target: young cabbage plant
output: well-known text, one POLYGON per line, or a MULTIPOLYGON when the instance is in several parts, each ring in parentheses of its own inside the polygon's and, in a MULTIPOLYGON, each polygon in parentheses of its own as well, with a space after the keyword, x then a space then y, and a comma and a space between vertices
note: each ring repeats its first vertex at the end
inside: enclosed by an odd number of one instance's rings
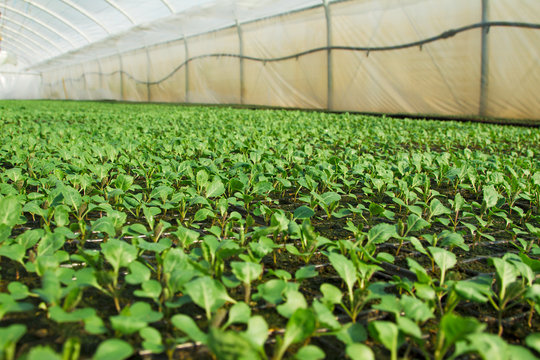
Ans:
POLYGON ((454 345, 462 341, 466 341, 470 335, 482 333, 486 327, 486 325, 481 323, 476 319, 472 317, 462 317, 449 312, 444 315, 440 320, 434 354, 434 360, 443 360, 454 345))
POLYGON ((342 279, 344 281, 347 288, 348 302, 340 302, 343 308, 351 318, 354 323, 359 313, 366 304, 368 299, 369 292, 368 285, 371 278, 376 271, 382 270, 379 266, 366 264, 361 260, 357 258, 355 262, 352 261, 340 254, 335 253, 331 253, 327 256, 330 262, 338 274, 342 279), (354 289, 357 284, 358 288, 354 289))
POLYGON ((242 282, 244 287, 244 302, 249 305, 251 298, 251 283, 262 275, 263 267, 259 263, 234 261, 230 263, 232 271, 236 278, 242 282))
POLYGON ((490 261, 496 270, 496 282, 497 288, 492 294, 488 294, 489 301, 498 314, 498 335, 501 336, 503 332, 503 312, 516 305, 516 301, 524 296, 528 286, 532 285, 534 274, 528 265, 524 264, 519 258, 507 261, 512 258, 504 257, 502 258, 491 258, 490 261), (522 280, 517 279, 521 274, 522 280))

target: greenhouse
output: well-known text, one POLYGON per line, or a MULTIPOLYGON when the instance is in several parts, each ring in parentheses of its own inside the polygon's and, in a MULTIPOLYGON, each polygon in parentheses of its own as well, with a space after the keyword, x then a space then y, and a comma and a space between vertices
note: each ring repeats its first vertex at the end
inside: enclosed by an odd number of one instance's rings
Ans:
POLYGON ((0 1, 0 359, 430 359, 539 359, 540 355, 540 6, 539 0, 5 0, 0 1))

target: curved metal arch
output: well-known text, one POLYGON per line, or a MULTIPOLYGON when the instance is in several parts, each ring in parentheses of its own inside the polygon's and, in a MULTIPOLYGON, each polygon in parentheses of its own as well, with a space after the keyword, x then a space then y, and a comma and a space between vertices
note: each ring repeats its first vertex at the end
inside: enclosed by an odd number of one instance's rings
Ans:
POLYGON ((109 5, 118 11, 124 16, 133 24, 135 24, 135 22, 131 16, 121 7, 112 0, 105 0, 109 5))
MULTIPOLYGON (((14 56, 20 57, 26 60, 26 62, 30 63, 29 59, 30 61, 29 53, 25 51, 21 50, 17 48, 17 49, 10 47, 11 43, 6 43, 8 44, 3 44, 2 47, 3 50, 6 50, 14 54, 16 55, 14 56)), ((1 73, 1 69, 0 71, 1 73)))
POLYGON ((26 0, 22 0, 30 5, 39 9, 43 11, 56 18, 74 30, 78 33, 86 40, 89 42, 89 43, 93 41, 80 29, 73 23, 71 21, 60 15, 56 12, 50 10, 46 7, 39 4, 34 1, 26 0))
MULTIPOLYGON (((22 53, 29 64, 33 63, 30 59, 35 58, 35 54, 37 54, 34 49, 23 43, 18 44, 30 51, 26 51, 22 48, 14 45, 13 44, 15 41, 7 43, 3 44, 2 43, 2 48, 7 49, 8 49, 12 52, 18 56, 22 53)), ((3 37, 15 40, 17 39, 9 34, 4 34, 3 37)))
MULTIPOLYGON (((10 18, 8 19, 5 18, 6 22, 12 23, 14 24, 25 28, 25 30, 30 32, 34 35, 48 42, 60 52, 63 52, 64 50, 57 46, 54 42, 54 41, 43 35, 39 33, 34 31, 30 28, 26 27, 23 23, 16 21, 10 18)), ((16 29, 11 28, 12 32, 16 29)))
POLYGON ((69 0, 58 0, 76 10, 83 15, 91 20, 103 29, 107 34, 111 34, 111 33, 107 27, 93 15, 89 12, 83 8, 69 0))
MULTIPOLYGON (((5 4, 1 4, 0 7, 20 15, 35 23, 40 25, 45 28, 54 33, 69 43, 71 46, 76 47, 77 45, 71 40, 65 36, 60 32, 54 28, 42 21, 36 18, 17 9, 12 7, 5 4)), ((3 14, 3 17, 6 18, 6 14, 3 14)))
POLYGON ((161 0, 161 1, 169 10, 171 14, 174 14, 175 12, 172 6, 169 2, 168 0, 161 0))
MULTIPOLYGON (((37 47, 42 49, 44 51, 43 52, 47 53, 52 56, 56 55, 55 54, 55 53, 45 47, 30 37, 12 28, 5 25, 3 25, 3 34, 5 34, 4 30, 15 35, 23 38, 37 47)), ((61 52, 60 48, 58 52, 61 52)), ((23 43, 21 43, 25 45, 27 44, 23 43)))

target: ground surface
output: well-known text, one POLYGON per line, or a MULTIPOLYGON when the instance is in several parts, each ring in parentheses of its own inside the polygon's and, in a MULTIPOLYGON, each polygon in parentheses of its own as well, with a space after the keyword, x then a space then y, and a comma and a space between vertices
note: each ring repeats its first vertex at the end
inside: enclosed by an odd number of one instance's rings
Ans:
POLYGON ((539 355, 540 249, 540 130, 535 128, 290 111, 67 102, 0 102, 0 350, 5 358, 100 358, 294 358, 303 359, 332 358, 446 358, 533 359, 539 355))

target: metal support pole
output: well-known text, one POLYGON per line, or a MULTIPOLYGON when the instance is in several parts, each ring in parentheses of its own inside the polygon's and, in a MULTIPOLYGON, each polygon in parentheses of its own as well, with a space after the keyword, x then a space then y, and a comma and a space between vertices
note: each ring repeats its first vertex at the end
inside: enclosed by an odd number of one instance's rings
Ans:
POLYGON ((239 41, 239 52, 240 56, 239 60, 240 64, 240 70, 239 68, 240 74, 240 104, 244 104, 245 89, 244 78, 244 57, 243 59, 244 52, 243 35, 242 28, 237 19, 236 23, 239 41))
POLYGON ((151 65, 150 56, 149 52, 148 47, 145 47, 146 54, 147 60, 147 102, 151 102, 151 94, 150 79, 151 65))
POLYGON ((331 110, 333 107, 333 68, 331 48, 332 44, 332 34, 331 27, 332 29, 330 9, 328 0, 323 0, 323 4, 325 13, 326 21, 327 48, 328 46, 327 55, 327 110, 331 110))
POLYGON ((119 60, 120 72, 119 70, 120 78, 120 89, 121 99, 123 102, 124 98, 124 89, 123 70, 123 63, 121 54, 118 54, 119 60))
POLYGON ((184 35, 183 37, 185 50, 185 62, 186 60, 185 69, 185 102, 189 104, 189 55, 187 39, 184 35))
POLYGON ((100 89, 102 89, 104 88, 103 79, 103 73, 100 60, 99 59, 95 60, 97 61, 99 74, 100 84, 100 89))
MULTIPOLYGON (((489 27, 486 26, 482 27, 481 48, 481 76, 480 93, 480 97, 479 116, 487 116, 488 85, 489 67, 489 48, 488 39, 489 27)), ((482 0, 482 23, 487 23, 489 20, 489 0, 482 0)))

